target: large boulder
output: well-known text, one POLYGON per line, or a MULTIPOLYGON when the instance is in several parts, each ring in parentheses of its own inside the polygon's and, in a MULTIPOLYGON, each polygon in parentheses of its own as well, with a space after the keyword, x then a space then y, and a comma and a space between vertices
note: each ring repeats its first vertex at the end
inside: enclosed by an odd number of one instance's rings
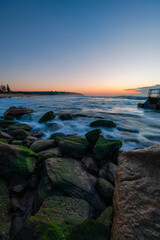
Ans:
POLYGON ((94 155, 98 165, 101 166, 108 160, 113 158, 113 156, 117 154, 122 145, 122 141, 120 140, 106 139, 102 137, 100 137, 97 142, 95 146, 94 147, 94 155))
POLYGON ((39 119, 39 123, 43 123, 44 122, 53 120, 56 116, 54 112, 52 111, 50 111, 46 113, 39 119))
POLYGON ((0 180, 0 239, 3 240, 9 240, 9 236, 11 221, 9 214, 10 208, 10 202, 8 190, 5 183, 1 178, 0 180))
POLYGON ((77 161, 75 159, 65 158, 53 157, 55 158, 50 158, 46 160, 45 161, 45 165, 47 177, 49 178, 49 182, 51 183, 51 187, 48 186, 49 191, 47 193, 47 182, 46 178, 43 182, 40 183, 39 190, 39 197, 41 202, 44 200, 45 196, 53 195, 56 191, 67 196, 74 197, 82 199, 86 201, 92 206, 91 210, 91 214, 98 216, 100 213, 105 207, 104 203, 102 201, 98 195, 94 187, 94 186, 96 182, 96 178, 90 174, 84 171, 83 166, 77 161))
POLYGON ((18 147, 12 145, 1 143, 0 144, 0 171, 5 174, 6 173, 16 173, 24 175, 27 175, 33 173, 35 168, 36 159, 37 155, 35 153, 28 149, 22 146, 18 147))
POLYGON ((97 120, 90 123, 91 128, 92 127, 103 127, 112 128, 116 127, 116 125, 113 121, 107 120, 97 120))
MULTIPOLYGON (((88 203, 83 200, 74 198, 58 196, 54 196, 45 200, 37 214, 36 214, 34 218, 30 216, 30 218, 21 230, 16 239, 24 239, 22 240, 28 239, 28 235, 26 235, 26 231, 32 229, 30 236, 30 239, 35 239, 35 234, 40 237, 37 239, 43 239, 42 236, 46 234, 44 230, 43 232, 41 226, 42 222, 50 225, 50 232, 54 231, 56 227, 59 233, 60 232, 62 236, 66 237, 75 225, 81 223, 89 217, 89 211, 90 207, 88 203), (33 228, 33 227, 36 223, 37 227, 38 228, 33 228), (38 227, 39 224, 39 229, 38 227)), ((55 240, 55 239, 59 240, 59 236, 58 238, 53 238, 55 240)))
POLYGON ((33 143, 30 148, 31 150, 37 153, 38 152, 51 148, 55 147, 56 144, 54 140, 38 140, 34 142, 33 143))
POLYGON ((84 138, 78 136, 72 135, 73 136, 68 136, 60 140, 59 145, 61 151, 64 156, 71 157, 78 159, 80 159, 85 156, 85 154, 87 150, 89 144, 87 140, 84 138))
POLYGON ((5 118, 7 116, 12 116, 18 118, 25 114, 33 113, 35 111, 33 109, 25 108, 20 107, 18 108, 14 106, 10 107, 4 114, 5 118))
POLYGON ((122 153, 119 158, 118 163, 117 176, 115 185, 114 200, 114 205, 115 215, 112 230, 112 240, 138 240, 136 239, 145 240, 156 240, 160 238, 160 226, 159 222, 160 216, 160 209, 159 205, 160 201, 160 143, 145 149, 141 149, 129 151, 122 153))

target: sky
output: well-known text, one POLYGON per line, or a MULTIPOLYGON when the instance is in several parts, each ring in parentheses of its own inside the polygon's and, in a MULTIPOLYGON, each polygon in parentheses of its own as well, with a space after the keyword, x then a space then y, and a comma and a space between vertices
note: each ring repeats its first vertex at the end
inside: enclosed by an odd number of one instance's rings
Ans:
POLYGON ((132 94, 132 89, 156 85, 160 83, 160 0, 33 0, 0 0, 0 83, 4 84, 8 83, 12 90, 39 91, 71 91, 99 95, 132 94))

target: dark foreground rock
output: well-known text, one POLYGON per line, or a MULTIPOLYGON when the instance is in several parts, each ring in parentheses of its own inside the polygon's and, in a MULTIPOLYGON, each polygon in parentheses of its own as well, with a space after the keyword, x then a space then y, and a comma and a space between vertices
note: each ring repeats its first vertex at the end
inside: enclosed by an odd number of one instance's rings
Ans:
POLYGON ((33 109, 23 108, 19 107, 19 108, 12 106, 14 107, 10 107, 4 114, 5 118, 7 116, 19 117, 18 118, 25 114, 33 113, 35 111, 33 109))
POLYGON ((9 240, 9 236, 11 221, 9 214, 10 208, 10 202, 8 190, 5 183, 1 178, 0 180, 0 239, 3 240, 9 240))
POLYGON ((145 149, 129 151, 125 152, 120 155, 118 163, 117 176, 115 187, 114 200, 114 204, 115 216, 113 225, 112 230, 112 240, 156 240, 160 239, 160 205, 159 207, 160 199, 160 143, 153 146, 145 149))

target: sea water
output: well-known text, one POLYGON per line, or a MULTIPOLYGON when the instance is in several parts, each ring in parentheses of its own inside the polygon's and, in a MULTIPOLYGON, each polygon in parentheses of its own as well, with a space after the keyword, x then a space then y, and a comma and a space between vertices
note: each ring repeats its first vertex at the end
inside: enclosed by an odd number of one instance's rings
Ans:
POLYGON ((90 123, 95 120, 102 119, 111 120, 116 123, 117 128, 107 128, 101 127, 102 133, 106 138, 119 139, 123 140, 123 145, 122 150, 127 150, 150 146, 160 141, 160 111, 153 111, 155 110, 137 108, 137 104, 142 101, 142 103, 147 99, 144 97, 120 96, 121 97, 92 96, 41 96, 39 97, 34 97, 12 98, 0 99, 0 116, 2 116, 7 109, 12 106, 32 108, 36 111, 32 114, 24 115, 18 122, 28 123, 33 127, 32 132, 44 132, 44 136, 41 138, 50 138, 51 134, 55 133, 74 134, 84 137, 86 133, 91 130, 90 123), (55 119, 49 122, 39 124, 38 121, 43 114, 48 111, 54 111, 57 115, 55 119), (76 117, 72 120, 63 121, 59 119, 58 115, 64 113, 71 113, 76 117))

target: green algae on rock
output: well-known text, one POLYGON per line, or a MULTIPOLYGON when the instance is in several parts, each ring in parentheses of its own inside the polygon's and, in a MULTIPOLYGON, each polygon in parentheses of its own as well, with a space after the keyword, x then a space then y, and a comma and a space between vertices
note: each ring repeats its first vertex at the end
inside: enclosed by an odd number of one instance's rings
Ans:
POLYGON ((114 207, 110 206, 106 208, 96 220, 98 222, 102 223, 106 225, 111 229, 112 224, 113 220, 113 208, 114 207))
POLYGON ((60 149, 63 155, 66 156, 75 158, 79 159, 83 157, 85 154, 89 145, 88 141, 84 138, 78 136, 72 135, 70 136, 68 136, 62 139, 62 138, 60 139, 59 144, 60 149))
MULTIPOLYGON (((81 223, 89 217, 89 209, 90 207, 88 203, 83 200, 74 198, 58 196, 54 196, 45 200, 37 214, 34 217, 30 217, 25 224, 21 231, 18 235, 21 236, 21 239, 26 239, 25 236, 25 232, 27 235, 27 230, 29 231, 29 229, 33 228, 30 234, 26 236, 31 238, 28 239, 36 239, 49 240, 51 239, 56 240, 61 240, 61 239, 65 240, 68 235, 76 224, 80 224, 81 223), (50 233, 49 235, 48 228, 50 229, 50 233), (46 226, 46 229, 43 227, 46 226)), ((17 235, 16 240, 20 239, 17 235)))
POLYGON ((107 139, 106 139, 102 137, 100 137, 97 142, 96 145, 95 145, 93 150, 95 158, 97 162, 97 164, 101 165, 103 162, 103 160, 106 160, 107 162, 107 158, 112 157, 113 154, 118 152, 122 145, 122 141, 121 140, 107 139))
POLYGON ((39 123, 43 123, 44 122, 53 120, 56 116, 54 112, 52 111, 50 111, 46 113, 39 119, 39 123))
POLYGON ((14 129, 16 130, 11 130, 9 133, 14 139, 19 140, 23 140, 28 136, 30 136, 30 133, 23 129, 14 129))
POLYGON ((87 135, 85 135, 87 139, 90 143, 95 144, 99 138, 99 137, 101 133, 101 129, 95 129, 93 130, 92 130, 87 133, 85 134, 87 135))
POLYGON ((110 238, 110 231, 109 227, 105 225, 102 223, 96 221, 92 219, 85 220, 82 224, 75 226, 71 233, 68 237, 67 240, 109 240, 110 238))

